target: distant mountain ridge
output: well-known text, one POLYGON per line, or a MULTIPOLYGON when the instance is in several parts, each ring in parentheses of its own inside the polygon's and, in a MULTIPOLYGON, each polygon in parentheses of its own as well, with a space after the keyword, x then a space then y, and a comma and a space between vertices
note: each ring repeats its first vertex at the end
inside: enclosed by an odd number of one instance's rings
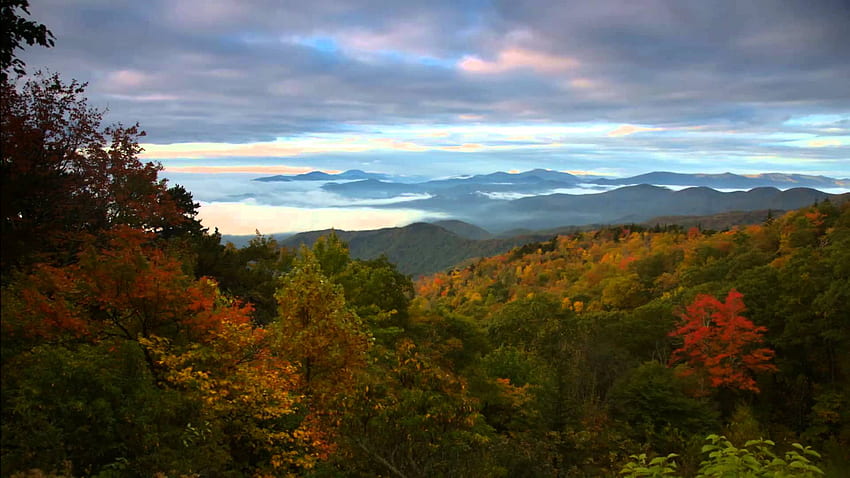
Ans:
POLYGON ((790 187, 829 188, 850 188, 850 182, 845 180, 812 175, 774 173, 765 173, 754 175, 738 175, 730 173, 714 174, 689 174, 669 172, 653 172, 630 177, 614 179, 600 179, 593 181, 597 184, 618 185, 651 184, 656 185, 681 186, 700 186, 725 189, 768 187, 786 188, 790 187))
MULTIPOLYGON (((536 229, 545 228, 560 224, 600 224, 634 222, 642 222, 656 216, 709 215, 732 211, 744 211, 770 209, 781 210, 798 209, 826 199, 846 200, 850 193, 835 195, 808 188, 796 188, 783 191, 772 187, 755 188, 749 191, 722 192, 706 187, 696 187, 675 191, 656 186, 640 185, 620 188, 600 194, 582 195, 558 194, 517 199, 503 204, 501 224, 536 229), (507 218, 522 218, 513 220, 507 218)), ((482 223, 485 227, 499 229, 498 225, 482 223)))
POLYGON ((280 175, 260 177, 253 180, 263 182, 316 181, 369 181, 372 186, 401 184, 406 188, 406 192, 419 192, 450 188, 460 185, 523 185, 546 183, 561 186, 590 185, 633 185, 646 184, 662 186, 702 186, 723 189, 749 189, 757 187, 789 188, 794 187, 825 188, 850 188, 850 180, 833 178, 825 176, 781 173, 764 173, 752 175, 740 175, 727 172, 715 174, 656 171, 629 177, 615 178, 607 178, 594 176, 578 176, 563 172, 538 168, 533 170, 517 173, 500 172, 418 182, 400 181, 389 174, 368 172, 356 169, 334 174, 317 171, 294 175, 280 175))
POLYGON ((335 174, 326 173, 322 171, 313 171, 306 173, 294 175, 279 175, 256 178, 253 181, 266 182, 312 181, 356 180, 379 179, 388 179, 390 176, 379 173, 369 173, 355 169, 346 171, 341 173, 335 174))

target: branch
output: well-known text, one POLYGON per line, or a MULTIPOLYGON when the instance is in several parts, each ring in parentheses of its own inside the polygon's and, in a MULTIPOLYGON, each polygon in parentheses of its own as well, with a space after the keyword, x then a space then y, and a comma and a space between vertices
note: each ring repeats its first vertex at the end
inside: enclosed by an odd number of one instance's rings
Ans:
POLYGON ((401 478, 406 478, 408 477, 380 455, 370 450, 363 444, 361 440, 355 439, 355 443, 363 450, 368 454, 372 456, 377 460, 384 465, 392 472, 396 475, 401 478))

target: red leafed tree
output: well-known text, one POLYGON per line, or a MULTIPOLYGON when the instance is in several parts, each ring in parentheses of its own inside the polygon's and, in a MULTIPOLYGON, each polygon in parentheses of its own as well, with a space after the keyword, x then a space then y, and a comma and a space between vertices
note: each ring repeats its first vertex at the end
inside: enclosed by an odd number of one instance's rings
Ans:
POLYGON ((683 323, 669 335, 682 338, 684 344, 672 354, 670 363, 684 362, 689 366, 681 372, 686 375, 697 374, 703 379, 707 379, 713 387, 722 387, 760 392, 752 375, 757 372, 770 372, 778 369, 770 362, 774 354, 772 350, 762 346, 765 327, 755 325, 748 319, 740 315, 745 309, 743 295, 736 290, 731 289, 724 303, 712 296, 701 294, 680 315, 683 323))
POLYGON ((138 158, 142 150, 138 141, 145 134, 136 126, 101 127, 103 113, 90 107, 84 97, 85 85, 73 81, 69 84, 63 83, 58 75, 37 74, 21 86, 8 82, 0 84, 0 187, 3 247, 0 256, 0 267, 4 273, 14 268, 38 262, 65 264, 73 257, 82 234, 98 234, 115 226, 124 225, 155 232, 166 230, 187 221, 180 208, 158 175, 162 166, 150 162, 144 163, 138 158))
POLYGON ((223 319, 237 323, 250 322, 250 306, 229 302, 222 297, 214 282, 206 279, 194 280, 183 271, 179 261, 157 246, 152 233, 123 226, 102 233, 104 245, 90 244, 83 246, 76 263, 63 266, 36 263, 31 274, 19 277, 11 286, 3 290, 3 336, 23 340, 54 341, 72 339, 93 342, 109 339, 136 341, 140 338, 163 337, 176 340, 205 342, 222 327, 223 319))

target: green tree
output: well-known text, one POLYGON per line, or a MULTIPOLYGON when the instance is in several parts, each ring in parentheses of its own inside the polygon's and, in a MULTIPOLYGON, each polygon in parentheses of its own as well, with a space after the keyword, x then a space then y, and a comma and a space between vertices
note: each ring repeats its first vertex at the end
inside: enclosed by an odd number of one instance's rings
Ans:
POLYGON ((695 434, 702 436, 718 427, 718 413, 706 399, 693 398, 687 394, 688 384, 676 375, 674 371, 657 362, 646 362, 618 379, 608 394, 609 405, 615 418, 623 425, 627 425, 627 433, 635 439, 648 444, 655 450, 669 450, 683 452, 689 438, 695 434))
POLYGON ((343 420, 340 454, 334 462, 347 473, 357 476, 388 476, 420 478, 436 476, 503 476, 503 470, 492 461, 492 431, 479 412, 479 402, 469 394, 466 380, 441 364, 441 357, 427 345, 417 345, 412 339, 399 339, 392 350, 384 349, 377 355, 353 397, 353 406, 343 420))

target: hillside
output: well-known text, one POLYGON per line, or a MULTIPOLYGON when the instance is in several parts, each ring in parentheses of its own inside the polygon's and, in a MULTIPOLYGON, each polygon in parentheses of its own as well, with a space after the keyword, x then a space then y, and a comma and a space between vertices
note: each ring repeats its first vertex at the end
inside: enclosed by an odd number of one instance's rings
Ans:
MULTIPOLYGON (((408 226, 365 231, 349 231, 335 230, 336 235, 348 244, 352 257, 360 259, 372 259, 384 255, 404 273, 416 276, 442 271, 473 257, 485 257, 505 252, 517 246, 549 238, 552 236, 537 234, 477 240, 463 237, 436 224, 415 223, 408 226)), ((323 230, 297 234, 281 241, 282 245, 289 247, 312 246, 319 237, 329 234, 333 230, 323 230)), ((475 231, 474 226, 468 225, 466 231, 475 231)))
MULTIPOLYGON (((830 454, 831 468, 825 476, 843 476, 850 464, 846 431, 850 425, 848 414, 834 412, 826 425, 823 410, 839 411, 850 397, 847 320, 850 315, 850 204, 823 203, 780 215, 763 224, 736 227, 722 232, 675 228, 608 227, 565 235, 553 240, 532 244, 417 281, 416 308, 431 317, 438 316, 461 333, 467 352, 481 357, 477 363, 502 381, 508 392, 528 400, 512 410, 503 403, 483 408, 488 420, 501 426, 516 448, 528 447, 528 440, 542 447, 555 435, 572 444, 570 459, 580 461, 591 472, 574 476, 614 476, 617 464, 603 474, 606 447, 594 448, 594 443, 618 442, 625 454, 631 439, 661 454, 672 452, 682 455, 680 463, 699 458, 690 439, 715 429, 740 443, 763 436, 779 441, 809 440, 830 454), (528 406, 535 410, 524 416, 549 432, 537 434, 513 414, 528 412, 528 406)), ((513 472, 532 470, 527 476, 545 476, 553 462, 518 458, 513 472)), ((706 217, 668 218, 672 221, 748 221, 747 212, 706 217)))
POLYGON ((657 216, 643 222, 644 225, 651 227, 656 225, 662 227, 672 225, 680 226, 685 228, 694 227, 711 230, 720 231, 743 225, 760 224, 771 218, 776 218, 786 213, 787 211, 766 209, 768 210, 744 211, 736 211, 726 212, 710 215, 684 216, 657 216))
MULTIPOLYGON (((298 248, 302 245, 311 247, 318 238, 334 232, 341 240, 348 243, 352 257, 359 259, 371 259, 384 255, 404 273, 417 276, 443 271, 470 259, 490 256, 506 252, 515 247, 543 240, 548 240, 555 236, 602 228, 602 224, 589 224, 581 226, 564 226, 540 230, 522 229, 507 231, 496 237, 482 228, 466 222, 455 220, 445 220, 432 223, 417 223, 402 227, 357 231, 334 230, 330 229, 306 232, 293 235, 268 235, 285 247, 298 248)), ((736 226, 762 223, 770 216, 776 217, 785 212, 780 209, 764 209, 753 211, 736 211, 705 215, 681 216, 657 216, 645 221, 624 221, 623 224, 640 224, 645 227, 664 226, 696 227, 720 231, 736 226)), ((232 243, 236 247, 245 247, 254 236, 223 236, 223 241, 232 243)))
POLYGON ((471 239, 487 239, 492 237, 492 234, 488 231, 473 224, 457 220, 442 220, 432 222, 432 224, 439 226, 464 238, 471 239))

